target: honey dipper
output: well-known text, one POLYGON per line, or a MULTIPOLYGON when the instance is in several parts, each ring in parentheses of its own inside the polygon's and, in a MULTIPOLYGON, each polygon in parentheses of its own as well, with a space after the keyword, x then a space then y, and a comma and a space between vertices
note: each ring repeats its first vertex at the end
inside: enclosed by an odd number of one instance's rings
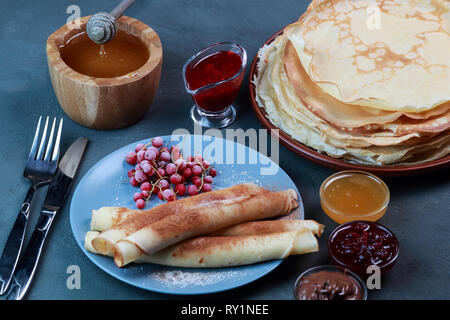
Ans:
POLYGON ((135 0, 123 0, 120 4, 115 7, 110 13, 102 12, 97 13, 92 16, 88 21, 86 27, 86 31, 89 38, 94 42, 98 44, 103 44, 113 39, 116 33, 116 21, 124 12, 129 6, 135 2, 135 0))

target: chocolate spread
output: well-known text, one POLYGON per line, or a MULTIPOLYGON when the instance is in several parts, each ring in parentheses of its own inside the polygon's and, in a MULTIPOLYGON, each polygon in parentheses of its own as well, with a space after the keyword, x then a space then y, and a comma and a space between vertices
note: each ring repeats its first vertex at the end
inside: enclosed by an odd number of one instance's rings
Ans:
POLYGON ((363 297, 363 290, 354 277, 345 273, 328 271, 320 271, 306 276, 301 279, 298 289, 298 294, 297 296, 299 300, 361 300, 363 297))

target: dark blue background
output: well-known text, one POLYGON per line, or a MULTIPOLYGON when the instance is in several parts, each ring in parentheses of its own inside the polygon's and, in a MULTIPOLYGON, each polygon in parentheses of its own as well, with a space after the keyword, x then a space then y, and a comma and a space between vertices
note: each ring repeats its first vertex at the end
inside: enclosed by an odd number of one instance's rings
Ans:
MULTIPOLYGON (((258 49, 271 35, 290 22, 296 20, 306 8, 308 1, 290 0, 253 0, 249 1, 229 0, 204 0, 200 1, 164 0, 157 1, 139 0, 127 11, 127 15, 137 18, 155 29, 162 41, 164 53, 163 71, 159 90, 150 111, 140 122, 127 128, 113 131, 97 131, 81 127, 63 114, 53 92, 47 69, 45 43, 48 36, 67 21, 66 8, 72 4, 80 5, 82 16, 101 11, 110 11, 117 1, 97 0, 72 1, 54 0, 0 0, 0 7, 0 182, 0 248, 2 248, 28 187, 21 176, 39 114, 65 117, 62 146, 65 150, 78 136, 87 136, 91 142, 74 185, 88 169, 104 156, 120 147, 135 141, 158 135, 168 135, 176 128, 194 129, 187 113, 192 102, 185 92, 181 72, 182 67, 187 58, 203 47, 218 41, 233 41, 245 46, 249 56, 249 66, 258 49)), ((386 216, 380 221, 397 234, 401 247, 400 256, 394 269, 382 279, 382 290, 370 291, 370 299, 450 299, 450 262, 449 243, 450 223, 449 182, 448 171, 419 177, 390 178, 385 180, 391 189, 391 202, 386 216)), ((65 208, 56 219, 28 298, 33 299, 152 299, 184 298, 153 293, 129 286, 105 274, 88 260, 77 246, 69 225, 69 209, 70 195, 65 208), (81 269, 81 290, 68 290, 66 286, 68 265, 78 265, 81 269)), ((280 151, 280 165, 291 177, 297 185, 303 198, 306 216, 327 225, 321 241, 321 253, 289 258, 272 273, 249 285, 231 291, 200 297, 206 298, 255 299, 291 299, 293 285, 297 275, 309 267, 328 263, 326 243, 329 234, 337 226, 321 211, 318 194, 320 184, 332 171, 299 157, 282 147, 280 151)), ((248 87, 243 86, 237 102, 239 118, 230 128, 262 128, 248 105, 248 87)), ((38 192, 34 207, 32 226, 45 192, 45 187, 38 192)))

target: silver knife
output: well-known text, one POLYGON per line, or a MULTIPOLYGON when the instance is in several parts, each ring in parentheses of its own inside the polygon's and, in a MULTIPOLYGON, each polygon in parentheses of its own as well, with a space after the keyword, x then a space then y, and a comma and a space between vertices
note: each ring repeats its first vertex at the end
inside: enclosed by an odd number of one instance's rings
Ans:
POLYGON ((51 181, 43 207, 37 223, 30 240, 17 266, 11 286, 7 296, 7 300, 21 300, 26 293, 34 276, 46 237, 55 216, 62 206, 69 191, 70 186, 79 166, 88 143, 88 139, 83 137, 76 140, 68 149, 61 160, 57 170, 51 181))

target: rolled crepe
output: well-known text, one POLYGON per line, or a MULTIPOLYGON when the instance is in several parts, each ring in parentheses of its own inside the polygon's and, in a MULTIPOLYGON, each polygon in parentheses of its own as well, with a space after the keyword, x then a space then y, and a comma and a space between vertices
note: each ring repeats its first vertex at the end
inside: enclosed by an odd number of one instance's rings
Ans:
MULTIPOLYGON (((313 220, 266 220, 264 221, 253 221, 247 222, 233 226, 224 228, 206 235, 209 236, 239 236, 258 235, 270 233, 276 233, 292 231, 299 231, 310 230, 315 235, 320 237, 322 234, 324 229, 324 225, 320 224, 313 220)), ((89 251, 93 253, 99 254, 92 245, 92 240, 100 234, 100 231, 92 230, 87 232, 85 239, 85 248, 89 251)), ((108 254, 112 257, 112 251, 108 254)))
POLYGON ((201 268, 209 268, 233 266, 246 265, 276 259, 284 259, 291 255, 294 255, 318 251, 318 241, 310 230, 304 230, 302 231, 293 231, 277 233, 271 233, 259 235, 237 236, 204 236, 188 240, 157 252, 151 255, 145 255, 136 260, 139 262, 146 262, 159 264, 176 267, 201 268))
MULTIPOLYGON (((194 210, 182 210, 146 226, 142 228, 125 238, 117 241, 113 246, 114 261, 120 267, 137 260, 142 256, 152 254, 171 245, 186 239, 216 231, 222 228, 248 221, 263 219, 287 214, 298 206, 297 199, 297 193, 291 189, 286 191, 276 192, 269 192, 245 198, 239 197, 198 207, 194 210)), ((97 237, 93 240, 94 249, 98 250, 95 244, 97 237)))
POLYGON ((267 193, 269 191, 252 183, 246 183, 219 190, 209 192, 171 202, 166 203, 144 211, 138 211, 129 209, 127 213, 121 210, 101 209, 96 212, 94 210, 91 222, 91 230, 106 230, 92 240, 92 244, 95 249, 102 254, 107 255, 112 254, 113 248, 113 244, 119 240, 124 238, 144 227, 176 213, 185 214, 192 211, 197 211, 203 208, 211 206, 216 206, 229 201, 242 200, 246 199, 255 195, 267 193), (110 228, 104 229, 109 223, 113 223, 110 228), (118 210, 122 214, 117 214, 118 210), (117 220, 117 224, 113 222, 117 220))
MULTIPOLYGON (((144 255, 134 262, 139 263, 152 263, 176 267, 201 268, 227 267, 252 264, 265 261, 277 259, 284 259, 291 255, 295 255, 318 251, 319 248, 317 240, 314 236, 312 231, 307 229, 300 229, 302 230, 254 235, 230 236, 203 236, 186 240, 150 255, 144 255)), ((91 240, 99 233, 96 231, 89 231, 86 235, 85 243, 86 249, 97 254, 91 244, 91 240)))
POLYGON ((264 221, 252 221, 224 228, 209 234, 211 236, 233 236, 256 235, 271 233, 287 232, 288 231, 310 230, 314 235, 321 236, 324 226, 313 220, 266 220, 264 221))
POLYGON ((95 230, 90 230, 92 231, 88 231, 85 236, 85 249, 90 252, 97 254, 102 254, 96 250, 93 246, 92 244, 92 240, 100 234, 100 232, 95 230))
MULTIPOLYGON (((311 230, 316 235, 321 236, 324 226, 313 220, 268 220, 266 221, 253 221, 244 223, 218 230, 208 234, 211 235, 232 236, 237 235, 251 235, 267 233, 273 233, 291 231, 295 231, 304 228, 311 230)), ((103 231, 124 220, 128 217, 135 214, 142 214, 142 210, 135 210, 119 207, 103 207, 98 210, 93 210, 91 225, 91 230, 103 231)))
POLYGON ((91 230, 102 231, 106 230, 119 223, 124 221, 127 218, 133 215, 138 214, 142 214, 143 210, 136 210, 130 209, 123 207, 103 207, 99 209, 92 211, 91 226, 91 230))

